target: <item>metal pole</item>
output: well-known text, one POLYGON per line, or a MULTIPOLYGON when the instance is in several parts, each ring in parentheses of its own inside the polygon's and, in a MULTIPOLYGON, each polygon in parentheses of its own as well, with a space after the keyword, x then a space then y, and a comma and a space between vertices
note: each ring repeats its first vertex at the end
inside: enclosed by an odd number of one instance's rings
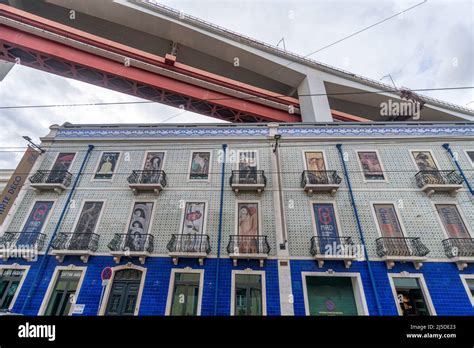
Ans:
POLYGON ((224 199, 225 172, 226 152, 227 144, 222 144, 223 152, 223 159, 221 171, 221 181, 220 204, 219 214, 218 233, 217 256, 216 272, 215 283, 214 306, 214 316, 218 315, 217 314, 217 306, 218 294, 219 282, 220 260, 221 239, 222 233, 222 222, 224 199))
POLYGON ((474 196, 474 191, 468 180, 463 171, 460 165, 450 147, 449 143, 446 143, 441 146, 448 152, 448 153, 452 159, 456 166, 459 172, 467 186, 472 196, 473 194, 474 196))

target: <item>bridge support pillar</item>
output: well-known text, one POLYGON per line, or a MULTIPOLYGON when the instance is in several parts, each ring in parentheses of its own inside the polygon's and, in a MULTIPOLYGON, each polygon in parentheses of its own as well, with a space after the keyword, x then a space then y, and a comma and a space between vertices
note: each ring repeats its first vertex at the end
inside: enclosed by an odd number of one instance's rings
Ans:
POLYGON ((298 95, 303 95, 299 97, 302 120, 304 122, 333 122, 329 104, 323 80, 314 76, 306 76, 305 78, 298 87, 298 95))

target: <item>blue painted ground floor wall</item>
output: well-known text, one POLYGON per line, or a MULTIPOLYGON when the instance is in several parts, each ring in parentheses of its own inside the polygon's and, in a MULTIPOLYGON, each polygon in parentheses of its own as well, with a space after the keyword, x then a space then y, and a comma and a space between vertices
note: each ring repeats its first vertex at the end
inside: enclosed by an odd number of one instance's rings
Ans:
MULTIPOLYGON (((201 309, 201 315, 213 315, 216 283, 217 258, 206 259, 202 267, 193 259, 180 259, 178 265, 174 265, 169 257, 149 257, 143 266, 135 259, 122 258, 121 264, 116 264, 110 256, 92 256, 86 264, 74 257, 67 257, 61 264, 52 256, 48 256, 45 269, 24 314, 37 315, 56 267, 72 265, 86 268, 86 272, 76 303, 85 305, 83 315, 97 315, 102 290, 101 273, 104 268, 124 265, 130 262, 146 269, 144 285, 138 315, 165 315, 172 269, 181 269, 188 267, 197 270, 204 270, 204 282, 201 309)), ((459 271, 454 263, 444 262, 426 262, 420 270, 416 270, 411 263, 398 264, 392 269, 388 271, 385 262, 370 262, 378 295, 381 315, 398 315, 397 309, 389 279, 389 273, 399 274, 403 272, 423 275, 429 293, 437 315, 474 315, 474 310, 460 276, 462 274, 474 274, 474 265, 470 265, 463 271, 459 271)), ((346 269, 343 263, 336 261, 326 262, 321 269, 316 262, 309 260, 290 260, 291 278, 293 296, 283 300, 292 301, 295 315, 305 315, 305 307, 302 274, 318 275, 331 273, 335 276, 347 273, 360 275, 369 315, 379 315, 366 262, 354 262, 350 268, 346 269)), ((249 268, 255 271, 265 271, 266 305, 267 315, 280 315, 280 296, 277 260, 266 260, 264 267, 260 267, 257 261, 239 261, 237 266, 233 266, 231 259, 220 259, 219 282, 217 297, 217 315, 231 315, 231 300, 232 270, 243 270, 249 268)), ((29 262, 19 259, 11 259, 7 261, 0 261, 0 266, 15 264, 31 266, 21 288, 12 310, 16 313, 20 311, 36 275, 42 256, 35 262, 29 262)))

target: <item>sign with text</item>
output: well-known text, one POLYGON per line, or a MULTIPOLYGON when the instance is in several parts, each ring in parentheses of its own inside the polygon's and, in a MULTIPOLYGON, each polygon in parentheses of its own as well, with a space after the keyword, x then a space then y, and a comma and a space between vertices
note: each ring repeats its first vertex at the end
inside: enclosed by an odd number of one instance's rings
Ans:
POLYGON ((39 152, 29 147, 25 152, 15 171, 6 185, 0 198, 0 225, 2 225, 6 218, 10 210, 22 187, 25 183, 32 168, 40 154, 39 152))

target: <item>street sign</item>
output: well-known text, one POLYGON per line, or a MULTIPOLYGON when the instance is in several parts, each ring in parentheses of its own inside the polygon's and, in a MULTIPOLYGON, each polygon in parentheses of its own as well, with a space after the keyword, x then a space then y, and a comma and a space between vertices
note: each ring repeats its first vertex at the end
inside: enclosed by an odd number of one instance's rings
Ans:
POLYGON ((111 278, 113 270, 109 267, 105 267, 107 268, 104 268, 101 274, 102 281, 103 280, 107 280, 111 278))

